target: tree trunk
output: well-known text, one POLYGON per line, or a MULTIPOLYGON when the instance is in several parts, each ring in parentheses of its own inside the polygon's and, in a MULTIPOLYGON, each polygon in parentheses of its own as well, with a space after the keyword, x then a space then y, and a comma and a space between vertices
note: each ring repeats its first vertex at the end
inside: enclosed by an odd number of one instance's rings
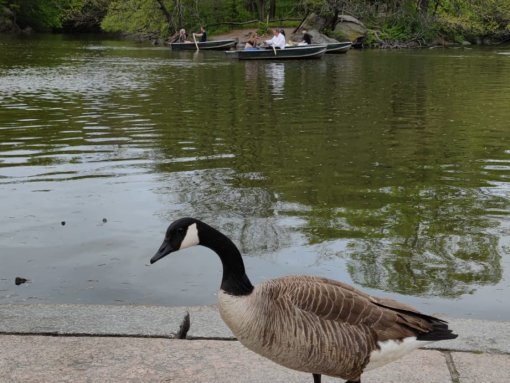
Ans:
POLYGON ((336 26, 338 22, 338 17, 340 13, 340 10, 336 9, 338 10, 335 10, 333 18, 331 21, 331 30, 334 31, 336 26))
POLYGON ((173 25, 173 20, 172 16, 166 7, 163 2, 163 0, 156 0, 159 5, 159 7, 168 23, 171 28, 173 25))
POLYGON ((263 21, 265 17, 264 13, 265 9, 265 1, 263 0, 258 0, 257 3, 258 12, 259 16, 259 20, 262 21, 263 21))
POLYGON ((184 26, 183 17, 183 9, 182 2, 178 0, 176 0, 174 1, 175 5, 174 6, 177 11, 178 17, 178 23, 179 21, 178 27, 181 28, 184 26))
POLYGON ((276 17, 276 0, 270 0, 269 14, 269 18, 271 19, 275 19, 276 17))

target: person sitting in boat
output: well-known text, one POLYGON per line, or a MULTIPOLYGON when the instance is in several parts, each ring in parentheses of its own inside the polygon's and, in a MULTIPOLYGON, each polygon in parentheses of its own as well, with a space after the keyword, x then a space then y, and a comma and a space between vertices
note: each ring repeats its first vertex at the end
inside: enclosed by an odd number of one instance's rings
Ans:
POLYGON ((202 25, 200 28, 200 32, 198 33, 196 33, 192 34, 196 37, 198 37, 201 39, 198 41, 202 42, 206 42, 207 38, 207 34, 205 29, 202 25))
POLYGON ((312 44, 312 35, 305 29, 303 29, 303 42, 309 45, 310 44, 312 44))
POLYGON ((169 39, 170 43, 181 43, 188 42, 186 38, 186 32, 184 28, 181 29, 173 34, 169 39))
POLYGON ((285 35, 280 32, 282 31, 277 28, 274 28, 273 33, 273 38, 269 40, 266 40, 265 43, 269 46, 275 47, 276 48, 285 49, 286 44, 285 35))
POLYGON ((178 42, 177 40, 177 42, 181 43, 185 43, 190 42, 187 40, 187 36, 186 31, 184 28, 181 28, 179 32, 178 42))
POLYGON ((258 50, 258 36, 256 32, 252 32, 250 35, 250 37, 247 41, 245 45, 244 50, 258 50))

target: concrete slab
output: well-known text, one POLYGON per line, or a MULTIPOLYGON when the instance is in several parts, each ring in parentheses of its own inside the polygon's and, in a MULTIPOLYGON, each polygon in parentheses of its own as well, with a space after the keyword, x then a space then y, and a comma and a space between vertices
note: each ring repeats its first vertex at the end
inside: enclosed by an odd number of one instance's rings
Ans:
POLYGON ((478 383, 482 382, 499 383, 506 383, 510 382, 510 355, 485 354, 463 353, 453 352, 452 357, 456 368, 459 374, 460 383, 478 383))
MULTIPOLYGON (((190 312, 191 327, 187 337, 194 339, 234 339, 233 335, 223 322, 215 306, 176 307, 128 305, 31 305, 8 304, 0 306, 0 333, 16 334, 97 335, 171 337, 177 332, 186 312, 190 312)), ((460 335, 456 340, 444 341, 432 344, 428 348, 458 351, 504 353, 510 354, 510 322, 504 322, 456 319, 449 318, 450 326, 460 335)))
POLYGON ((433 344, 430 347, 450 350, 476 352, 502 353, 506 353, 510 354, 510 322, 487 321, 468 319, 448 319, 450 326, 459 336, 457 339, 433 344))
POLYGON ((233 338, 232 334, 220 318, 217 309, 212 306, 178 307, 132 305, 53 305, 38 304, 32 305, 10 304, 0 305, 0 333, 21 334, 76 335, 95 335, 165 337, 172 337, 178 331, 186 312, 190 312, 191 322, 190 337, 197 338, 210 338, 214 339, 233 338))
MULTIPOLYGON (((141 338, 22 336, 8 335, 0 335, 0 381, 16 383, 47 382, 153 382, 264 383, 270 382, 281 383, 312 383, 312 378, 309 374, 292 371, 277 365, 251 352, 235 341, 199 340, 180 340, 141 338)), ((369 372, 364 375, 363 383, 400 383, 404 382, 423 383, 451 383, 450 377, 443 355, 438 351, 429 351, 419 350, 397 362, 369 372)), ((324 378, 324 383, 343 382, 339 379, 324 378)))

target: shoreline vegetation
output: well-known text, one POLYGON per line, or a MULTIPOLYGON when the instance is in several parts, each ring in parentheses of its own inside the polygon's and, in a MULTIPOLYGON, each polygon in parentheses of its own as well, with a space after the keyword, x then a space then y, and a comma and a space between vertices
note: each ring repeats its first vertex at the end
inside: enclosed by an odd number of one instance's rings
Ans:
POLYGON ((274 26, 297 30, 303 26, 340 41, 349 39, 357 47, 400 48, 463 45, 491 45, 510 42, 510 0, 301 0, 297 2, 288 0, 245 0, 206 0, 199 2, 188 0, 0 0, 0 33, 27 34, 42 32, 76 33, 89 32, 99 32, 116 33, 125 37, 156 42, 163 42, 180 28, 196 32, 201 24, 207 27, 209 35, 220 35, 241 29, 257 30, 260 35, 264 35, 274 26))

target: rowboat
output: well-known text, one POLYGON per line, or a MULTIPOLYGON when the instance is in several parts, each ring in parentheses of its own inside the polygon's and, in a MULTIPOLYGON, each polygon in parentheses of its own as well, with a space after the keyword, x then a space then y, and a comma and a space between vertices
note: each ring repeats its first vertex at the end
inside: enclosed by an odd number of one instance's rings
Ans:
POLYGON ((343 41, 345 42, 341 42, 327 43, 327 48, 326 53, 345 53, 351 48, 352 44, 350 41, 343 41))
POLYGON ((227 39, 223 40, 212 40, 204 42, 197 42, 195 46, 195 42, 175 43, 170 44, 172 50, 197 50, 197 44, 200 51, 201 50, 224 50, 229 49, 233 47, 237 44, 237 40, 233 39, 227 39))
POLYGON ((320 58, 326 53, 326 45, 311 45, 307 46, 297 46, 290 48, 282 49, 262 48, 264 49, 242 50, 226 51, 225 54, 230 58, 242 60, 272 60, 301 59, 320 58))
MULTIPOLYGON (((346 53, 351 47, 352 43, 350 41, 347 41, 343 42, 334 42, 326 43, 326 53, 346 53)), ((286 49, 294 49, 298 47, 304 47, 309 46, 307 47, 316 46, 323 46, 320 44, 305 44, 299 43, 296 45, 290 45, 286 46, 286 49)))

